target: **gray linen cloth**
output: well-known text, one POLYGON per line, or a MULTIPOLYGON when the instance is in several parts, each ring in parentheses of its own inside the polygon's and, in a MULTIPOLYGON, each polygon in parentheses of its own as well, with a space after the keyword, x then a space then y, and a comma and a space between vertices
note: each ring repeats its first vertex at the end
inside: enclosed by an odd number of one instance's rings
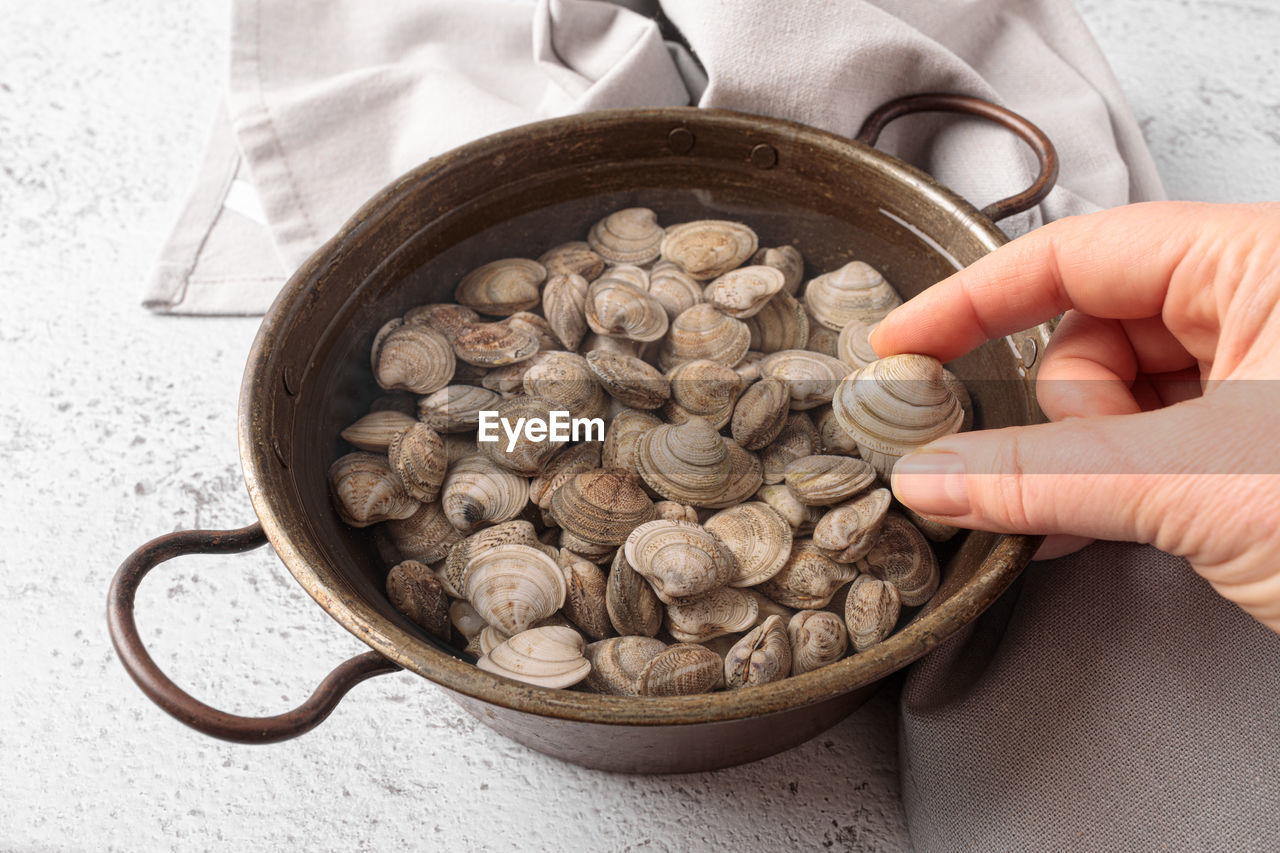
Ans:
MULTIPOLYGON (((1002 224, 1012 234, 1065 215, 1162 196, 1159 179, 1114 78, 1069 0, 762 0, 606 3, 589 0, 309 0, 236 0, 229 94, 214 123, 202 172, 150 281, 145 305, 161 313, 262 313, 286 277, 382 185, 435 154, 488 133, 537 119, 599 108, 693 104, 774 115, 851 136, 874 107, 899 95, 925 91, 963 92, 996 100, 1029 117, 1050 135, 1063 158, 1059 184, 1040 209, 1002 224), (693 51, 665 39, 654 14, 664 16, 693 51)), ((1080 554, 1034 566, 978 623, 914 667, 903 689, 901 731, 903 788, 912 839, 920 850, 1280 849, 1280 713, 1280 640, 1213 594, 1182 561, 1133 545, 1098 544, 1080 554)), ((925 169, 978 205, 1018 191, 1033 179, 1034 159, 1005 131, 970 121, 916 118, 891 127, 880 146, 925 169)))

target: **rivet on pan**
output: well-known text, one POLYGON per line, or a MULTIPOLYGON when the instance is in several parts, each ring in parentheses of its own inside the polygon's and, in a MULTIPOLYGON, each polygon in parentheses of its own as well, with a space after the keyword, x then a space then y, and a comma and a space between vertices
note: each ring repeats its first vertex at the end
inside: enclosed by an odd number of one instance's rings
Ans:
POLYGON ((1035 363, 1038 356, 1038 342, 1033 338, 1028 337, 1023 340, 1021 347, 1021 362, 1023 367, 1030 370, 1035 363))
POLYGON ((677 154, 681 154, 688 153, 694 146, 694 137, 691 131, 683 127, 677 127, 670 131, 668 135, 668 143, 671 150, 677 154))
POLYGON ((285 469, 289 469, 289 463, 282 448, 278 437, 273 437, 271 443, 273 451, 277 459, 285 469))
POLYGON ((750 161, 753 166, 760 169, 770 169, 777 164, 778 154, 775 148, 770 145, 764 143, 760 143, 753 147, 750 153, 750 161))
POLYGON ((291 366, 286 365, 283 369, 282 374, 282 382, 285 392, 290 396, 296 396, 297 392, 297 386, 291 366))

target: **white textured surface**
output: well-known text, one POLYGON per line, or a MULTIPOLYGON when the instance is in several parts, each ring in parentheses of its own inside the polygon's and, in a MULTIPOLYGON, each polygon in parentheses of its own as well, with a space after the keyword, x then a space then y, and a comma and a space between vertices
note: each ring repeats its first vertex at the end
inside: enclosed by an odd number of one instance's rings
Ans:
MULTIPOLYGON (((225 3, 170 0, 0 2, 0 380, 0 451, 6 483, 0 491, 0 750, 0 848, 147 849, 235 848, 668 849, 693 848, 899 850, 906 846, 897 797, 893 700, 884 694, 828 734, 787 754, 730 771, 671 778, 616 777, 557 764, 489 733, 422 680, 400 673, 360 685, 321 728, 299 740, 267 748, 230 746, 192 733, 154 708, 125 677, 106 639, 103 612, 109 574, 127 553, 150 536, 179 528, 240 526, 253 518, 239 472, 235 427, 238 381, 257 320, 158 318, 138 308, 143 279, 193 171, 221 77, 225 50, 225 3)), ((1275 72, 1280 55, 1280 7, 1271 2, 1081 1, 1142 122, 1173 197, 1253 201, 1280 196, 1280 104, 1275 72)), ((334 663, 364 648, 314 605, 265 549, 237 559, 188 558, 158 569, 139 595, 140 624, 160 665, 196 695, 236 713, 275 713, 299 702, 334 663)))

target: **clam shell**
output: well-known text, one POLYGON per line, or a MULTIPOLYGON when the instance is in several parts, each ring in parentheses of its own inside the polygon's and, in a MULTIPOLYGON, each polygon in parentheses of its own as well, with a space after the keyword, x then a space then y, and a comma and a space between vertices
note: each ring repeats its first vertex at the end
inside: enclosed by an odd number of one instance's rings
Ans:
POLYGON ((609 426, 601 453, 601 466, 607 468, 621 468, 640 474, 639 460, 639 449, 640 441, 647 432, 663 424, 660 420, 647 412, 628 409, 615 416, 609 426))
POLYGON ((482 529, 459 541, 447 550, 447 555, 441 567, 442 580, 462 595, 464 588, 463 577, 467 566, 472 558, 500 545, 511 544, 520 544, 532 547, 539 544, 533 525, 528 521, 517 519, 504 522, 482 529))
POLYGON ((785 485, 775 484, 764 486, 757 491, 757 498, 768 505, 788 522, 794 534, 803 534, 813 530, 823 513, 822 508, 807 506, 800 503, 785 485))
POLYGON ((504 398, 524 395, 524 375, 536 360, 544 356, 544 352, 540 351, 528 359, 517 363, 497 367, 487 371, 481 380, 481 384, 483 388, 504 398))
POLYGON ((526 479, 494 463, 483 454, 473 453, 451 464, 442 487, 441 502, 445 515, 453 526, 463 533, 470 533, 478 528, 514 519, 524 508, 528 501, 529 485, 526 479))
POLYGON ((457 358, 469 364, 484 367, 498 367, 524 361, 530 358, 539 351, 540 345, 538 337, 532 330, 504 323, 472 323, 460 329, 454 339, 453 346, 457 358))
POLYGON ((973 428, 975 415, 971 397, 962 380, 950 370, 944 367, 942 373, 942 381, 955 395, 959 401, 964 414, 964 418, 959 431, 967 431, 973 428))
POLYGON ((380 351, 384 342, 391 333, 405 325, 405 320, 401 317, 395 317, 384 323, 377 331, 374 336, 370 349, 370 363, 376 368, 378 361, 380 351))
POLYGON ((891 634, 900 614, 901 600, 897 588, 892 584, 867 575, 861 575, 851 584, 844 611, 851 647, 857 652, 861 652, 882 641, 891 634))
POLYGON ((730 366, 736 365, 743 359, 750 345, 750 331, 744 323, 717 311, 715 307, 706 303, 700 303, 687 309, 672 320, 668 332, 659 349, 658 365, 664 372, 683 362, 704 358, 730 366))
POLYGON ((740 590, 728 587, 721 587, 687 603, 669 605, 666 610, 665 626, 672 637, 681 642, 700 643, 726 634, 744 631, 756 622, 758 607, 754 599, 740 590))
POLYGON ((464 306, 452 303, 434 303, 416 307, 407 311, 403 318, 406 323, 426 325, 443 335, 450 344, 464 325, 480 321, 479 313, 464 306))
POLYGON ((758 246, 758 240, 754 231, 744 224, 723 220, 700 220, 669 227, 661 240, 661 257, 673 262, 695 279, 704 280, 713 279, 739 266, 754 254, 758 246))
POLYGON ((477 428, 480 411, 494 408, 501 398, 497 393, 485 388, 469 385, 450 385, 418 400, 417 408, 419 420, 439 433, 457 433, 473 431, 477 428))
POLYGON ((667 333, 669 322, 665 309, 640 288, 620 278, 607 273, 589 285, 584 304, 585 319, 590 329, 597 334, 619 336, 635 341, 645 342, 658 340, 667 333))
POLYGON ((388 521, 384 528, 401 558, 415 560, 425 563, 433 563, 446 557, 453 546, 462 540, 462 536, 450 521, 439 502, 425 503, 412 515, 405 519, 388 521))
POLYGON ((694 695, 715 690, 722 682, 722 662, 719 655, 703 646, 692 644, 683 643, 669 646, 649 660, 635 680, 634 687, 637 696, 673 696, 694 695))
POLYGON ((725 442, 710 423, 700 418, 693 418, 683 424, 657 426, 647 431, 640 437, 636 457, 640 475, 653 490, 667 499, 695 506, 702 506, 723 496, 732 469, 725 442))
POLYGON ((881 488, 870 491, 854 499, 835 507, 821 518, 813 531, 813 543, 838 562, 852 563, 866 555, 875 544, 882 524, 891 504, 892 496, 888 489, 881 488))
POLYGON ((569 551, 596 564, 601 564, 611 561, 619 547, 612 545, 592 542, 580 538, 566 530, 560 529, 559 534, 559 544, 562 551, 569 551))
POLYGON ((510 542, 497 545, 474 554, 463 569, 461 588, 468 600, 487 624, 512 637, 529 628, 535 623, 552 615, 563 606, 567 595, 567 585, 562 571, 554 559, 535 547, 510 542))
POLYGON ((587 354, 586 362, 600 384, 608 394, 628 408, 648 410, 658 408, 671 397, 670 383, 660 372, 646 362, 636 357, 604 350, 596 350, 587 354))
POLYGON ((681 521, 653 520, 637 526, 626 539, 623 548, 627 562, 650 583, 659 599, 668 604, 684 603, 727 584, 734 573, 733 555, 715 535, 699 525, 681 521))
POLYGON ((782 272, 784 276, 784 282, 783 291, 794 296, 798 291, 804 275, 804 263, 802 255, 794 246, 786 245, 774 248, 761 248, 752 259, 752 264, 770 266, 782 272))
POLYGON ((364 451, 376 453, 385 453, 393 438, 417 422, 412 416, 393 410, 383 410, 368 413, 343 430, 340 435, 347 442, 364 451))
POLYGON ((550 460, 539 475, 530 483, 530 499, 541 508, 550 509, 552 497, 559 488, 579 474, 600 468, 600 443, 592 442, 569 447, 550 460))
POLYGON ((878 326, 878 322, 868 324, 858 320, 851 320, 841 330, 837 340, 836 351, 837 357, 851 368, 859 369, 878 359, 877 355, 869 342, 870 333, 878 326))
POLYGON ((449 597, 444 586, 434 575, 428 566, 418 561, 408 560, 393 566, 389 572, 386 581, 386 592, 394 607, 413 622, 435 636, 447 641, 450 635, 449 608, 449 597))
POLYGON ((574 353, 559 351, 546 353, 527 369, 523 378, 525 392, 546 402, 550 408, 567 410, 573 418, 597 418, 603 416, 606 406, 606 394, 585 358, 574 353))
POLYGON ((558 275, 577 275, 589 282, 599 276, 605 265, 605 259, 592 250, 585 241, 571 241, 554 247, 543 254, 537 261, 547 270, 549 286, 551 277, 558 275))
POLYGON ((453 626, 463 638, 469 641, 479 636, 486 624, 483 619, 470 603, 460 599, 452 602, 449 606, 449 619, 453 626))
POLYGON ((610 214, 593 225, 588 234, 588 246, 607 261, 629 264, 645 264, 658 258, 665 230, 658 224, 655 212, 649 208, 637 207, 623 209, 610 214))
POLYGON ((834 455, 859 456, 857 444, 840 423, 833 410, 830 406, 824 406, 818 410, 814 422, 820 437, 820 449, 823 454, 834 455))
POLYGON ((455 289, 455 301, 482 314, 503 317, 538 306, 540 299, 539 287, 547 276, 547 271, 540 263, 522 258, 508 258, 487 263, 464 276, 455 289))
POLYGON ((677 265, 668 261, 660 261, 654 264, 649 274, 648 292, 650 296, 662 305, 669 318, 673 320, 681 313, 694 305, 703 301, 703 287, 677 265))
POLYGON ((764 354, 753 350, 748 350, 741 361, 734 365, 734 369, 745 383, 749 385, 760 380, 761 376, 759 369, 759 363, 763 360, 764 354))
POLYGON ((813 455, 818 451, 820 437, 810 417, 803 412, 794 412, 788 416, 781 431, 775 439, 760 452, 763 482, 770 485, 781 483, 784 479, 786 466, 796 459, 813 455))
POLYGON ((629 285, 642 292, 647 294, 649 286, 649 273, 645 268, 632 264, 616 264, 607 266, 601 277, 617 280, 629 285))
POLYGON ((876 481, 876 472, 869 463, 857 458, 842 456, 811 455, 794 460, 784 468, 784 481, 799 501, 807 505, 831 506, 849 499, 876 481))
POLYGON ((745 321, 749 331, 751 348, 765 354, 792 349, 802 349, 806 347, 809 335, 809 319, 803 305, 787 292, 781 292, 768 301, 759 312, 745 321))
POLYGON ((405 519, 418 511, 419 502, 407 494, 391 469, 386 457, 368 452, 355 452, 341 457, 330 466, 328 476, 333 505, 339 516, 347 524, 354 527, 363 527, 391 519, 405 519))
POLYGON ((429 394, 448 384, 454 373, 455 365, 454 353, 448 340, 438 332, 421 324, 403 324, 390 331, 381 341, 377 348, 373 364, 374 377, 380 386, 389 390, 404 390, 417 394, 429 394))
POLYGON ((634 530, 655 518, 656 512, 654 505, 641 487, 639 478, 632 472, 622 469, 600 469, 576 475, 555 492, 551 499, 551 511, 557 522, 563 529, 584 540, 604 545, 617 546, 623 544, 634 530))
POLYGON ((835 358, 838 352, 838 333, 818 323, 809 309, 804 299, 799 299, 801 307, 805 309, 808 322, 809 334, 807 341, 803 348, 815 352, 835 358))
POLYGON ((527 311, 519 311, 504 319, 499 322, 515 329, 524 330, 532 332, 538 340, 540 352, 557 351, 562 350, 562 345, 555 332, 544 317, 527 311))
POLYGON ((662 606, 651 586, 629 563, 622 548, 618 547, 607 579, 606 602, 609 618, 615 630, 621 635, 655 636, 662 626, 662 606))
POLYGON ((840 616, 826 611, 804 610, 792 616, 787 626, 787 631, 792 653, 790 675, 799 675, 840 660, 848 649, 848 635, 844 621, 840 616))
POLYGON ((693 507, 670 501, 663 500, 655 502, 656 517, 672 521, 683 521, 698 524, 698 513, 693 507))
POLYGON ((915 449, 958 430, 965 417, 959 401, 943 380, 941 363, 929 356, 906 354, 881 359, 851 374, 840 383, 832 403, 835 414, 847 433, 856 441, 862 457, 872 463, 887 482, 898 458, 915 449))
POLYGON ((426 424, 417 421, 393 439, 388 448, 388 457, 391 468, 404 490, 410 497, 423 502, 434 501, 439 495, 446 471, 447 455, 443 441, 439 435, 426 424))
POLYGON ((648 636, 621 636, 601 640, 586 645, 586 656, 592 668, 585 681, 585 687, 592 692, 613 695, 637 695, 636 680, 649 661, 668 648, 664 642, 648 636))
POLYGON ((732 554, 734 570, 727 583, 735 587, 750 587, 766 581, 780 571, 788 559, 792 544, 792 529, 785 519, 764 502, 749 502, 720 511, 706 521, 704 527, 722 541, 732 554))
POLYGON ((925 604, 939 587, 940 571, 936 557, 924 536, 905 516, 891 510, 884 519, 877 541, 866 555, 856 563, 857 569, 892 584, 898 589, 903 606, 913 607, 925 604))
POLYGON ((576 350, 588 330, 585 314, 585 300, 589 281, 582 275, 570 273, 566 274, 554 274, 549 277, 542 291, 542 302, 543 312, 550 327, 566 350, 576 350))
POLYGON ((748 266, 731 270, 717 277, 706 286, 703 293, 704 300, 730 316, 740 319, 746 319, 759 313, 771 299, 783 289, 785 278, 782 272, 770 266, 748 266))
POLYGON ((609 335, 600 335, 590 331, 579 346, 579 353, 585 356, 597 351, 610 352, 631 356, 638 356, 643 346, 642 343, 621 337, 609 335))
POLYGON ((850 565, 839 564, 823 554, 809 539, 793 541, 792 550, 787 562, 779 573, 758 587, 761 593, 779 603, 798 610, 824 608, 839 588, 857 576, 859 570, 850 565))
MULTIPOLYGON (((483 454, 497 464, 525 477, 535 476, 541 472, 549 460, 567 444, 567 440, 552 440, 550 433, 541 440, 534 440, 524 430, 512 441, 507 434, 505 427, 500 427, 489 432, 490 437, 496 434, 496 440, 479 440, 478 446, 483 454)), ((494 407, 499 423, 504 421, 515 429, 522 419, 550 425, 552 418, 552 406, 539 397, 510 397, 501 401, 494 407)), ((486 438, 482 431, 480 439, 486 438)))
POLYGON ((677 365, 667 375, 671 388, 671 401, 662 408, 670 423, 682 423, 690 417, 703 417, 719 429, 728 423, 732 416, 735 402, 744 387, 741 377, 732 368, 718 362, 704 359, 698 359, 677 365))
POLYGON ((480 669, 523 682, 549 688, 565 688, 577 683, 586 677, 592 667, 583 654, 585 648, 583 638, 573 629, 560 626, 547 626, 528 630, 511 637, 478 661, 477 665, 480 669))
POLYGON ((482 655, 487 655, 497 647, 509 639, 509 635, 505 634, 493 626, 486 624, 478 636, 478 643, 482 655))
POLYGON ((818 353, 795 349, 781 351, 767 355, 760 363, 761 376, 780 379, 786 383, 790 396, 790 407, 794 410, 806 410, 830 402, 841 380, 848 371, 847 365, 837 359, 818 353))
POLYGON ((597 640, 610 636, 614 633, 607 609, 607 580, 601 569, 593 563, 567 550, 561 550, 558 556, 557 561, 566 579, 567 593, 563 609, 563 614, 586 635, 597 640))
POLYGON ((901 298, 877 270, 863 262, 853 261, 838 269, 812 279, 805 288, 805 301, 814 319, 825 328, 838 332, 848 323, 855 320, 865 323, 876 323, 902 302, 901 298))
POLYGON ((724 660, 725 686, 730 689, 736 689, 764 684, 783 679, 791 673, 792 653, 786 625, 778 616, 772 616, 749 632, 731 648, 724 660))
POLYGON ((719 509, 740 504, 758 491, 762 484, 762 467, 760 461, 755 454, 744 449, 731 439, 724 439, 729 469, 728 483, 719 496, 705 500, 703 506, 709 509, 719 509))
POLYGON ((761 450, 776 439, 785 425, 789 409, 789 395, 785 383, 777 379, 762 379, 749 387, 736 404, 731 421, 731 432, 734 439, 746 450, 761 450))

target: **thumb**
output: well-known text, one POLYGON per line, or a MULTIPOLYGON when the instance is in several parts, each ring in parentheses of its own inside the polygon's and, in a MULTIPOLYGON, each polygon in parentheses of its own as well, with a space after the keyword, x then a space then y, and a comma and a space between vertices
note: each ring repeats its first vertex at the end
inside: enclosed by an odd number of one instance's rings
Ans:
POLYGON ((1179 503, 1179 477, 1167 476, 1176 470, 1194 414, 1175 406, 1152 412, 1070 419, 1055 423, 973 432, 945 437, 898 460, 892 475, 892 489, 899 500, 914 510, 956 526, 1007 533, 1062 534, 1103 539, 1155 542, 1161 525, 1167 523, 1179 503))

